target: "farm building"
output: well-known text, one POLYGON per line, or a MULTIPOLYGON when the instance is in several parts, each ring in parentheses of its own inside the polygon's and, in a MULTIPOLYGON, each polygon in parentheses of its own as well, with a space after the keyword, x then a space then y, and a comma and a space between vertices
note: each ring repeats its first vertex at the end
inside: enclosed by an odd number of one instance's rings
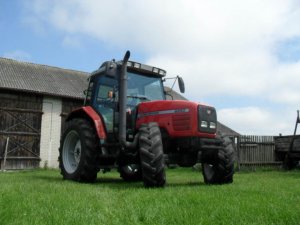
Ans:
MULTIPOLYGON (((83 92, 87 85, 88 73, 66 69, 17 61, 12 59, 0 58, 0 166, 3 167, 4 155, 7 146, 7 158, 5 167, 8 169, 19 169, 41 167, 45 166, 54 168, 58 168, 58 151, 60 136, 64 126, 64 118, 70 111, 82 105, 84 96, 83 92)), ((237 136, 237 133, 224 125, 219 123, 218 127, 224 133, 231 136, 237 136)), ((166 87, 166 91, 170 92, 174 99, 185 99, 184 97, 166 87)))

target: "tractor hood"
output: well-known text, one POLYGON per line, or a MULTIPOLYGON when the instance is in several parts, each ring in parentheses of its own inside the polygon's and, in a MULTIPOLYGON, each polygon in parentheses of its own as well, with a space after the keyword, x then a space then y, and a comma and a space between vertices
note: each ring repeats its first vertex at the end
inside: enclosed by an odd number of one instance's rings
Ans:
POLYGON ((138 110, 138 118, 139 118, 152 115, 157 115, 172 114, 188 112, 192 110, 196 110, 199 104, 194 102, 187 101, 181 100, 160 100, 158 101, 144 102, 139 105, 138 110))
POLYGON ((168 131, 169 135, 174 137, 187 136, 197 136, 210 138, 214 138, 216 133, 217 125, 217 117, 215 108, 205 105, 200 104, 195 102, 179 100, 162 100, 164 101, 159 101, 143 102, 138 105, 137 121, 136 125, 138 129, 143 123, 156 122, 158 123, 160 127, 168 131))

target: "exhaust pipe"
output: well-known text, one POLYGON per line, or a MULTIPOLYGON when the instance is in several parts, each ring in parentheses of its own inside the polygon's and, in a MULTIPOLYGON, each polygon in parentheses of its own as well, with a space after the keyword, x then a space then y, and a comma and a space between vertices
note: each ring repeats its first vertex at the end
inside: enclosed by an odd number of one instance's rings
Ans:
POLYGON ((129 59, 130 55, 130 51, 127 51, 124 57, 122 62, 120 75, 119 80, 119 86, 120 84, 119 91, 119 132, 118 137, 119 135, 119 141, 122 146, 122 147, 129 148, 133 148, 137 147, 138 135, 136 135, 133 142, 127 142, 126 139, 126 115, 127 95, 127 79, 128 81, 127 72, 127 63, 129 59))

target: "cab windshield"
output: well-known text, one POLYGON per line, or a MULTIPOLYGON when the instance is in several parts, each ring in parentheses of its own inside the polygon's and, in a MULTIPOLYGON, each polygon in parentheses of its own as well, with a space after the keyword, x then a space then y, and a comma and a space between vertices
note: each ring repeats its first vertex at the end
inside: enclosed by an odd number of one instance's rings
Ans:
POLYGON ((164 100, 165 98, 163 90, 163 86, 160 78, 144 76, 128 72, 128 85, 127 96, 130 97, 140 97, 141 99, 145 98, 144 99, 149 101, 156 100, 164 100))
MULTIPOLYGON (((142 102, 148 101, 159 100, 164 100, 165 98, 163 86, 160 78, 144 76, 128 72, 127 95, 127 105, 128 109, 134 109, 136 105, 142 102)), ((110 132, 113 130, 114 112, 117 105, 118 99, 118 81, 113 78, 105 76, 101 76, 97 83, 97 88, 94 105, 97 111, 101 114, 103 118, 108 132, 110 132)))

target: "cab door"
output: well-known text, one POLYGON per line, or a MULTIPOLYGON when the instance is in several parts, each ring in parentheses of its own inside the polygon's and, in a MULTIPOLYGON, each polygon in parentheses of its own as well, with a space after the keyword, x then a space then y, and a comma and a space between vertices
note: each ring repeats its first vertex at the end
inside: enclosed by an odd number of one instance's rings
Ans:
POLYGON ((116 83, 115 79, 114 79, 104 76, 99 78, 99 79, 96 83, 97 86, 94 99, 93 106, 94 108, 99 114, 102 117, 105 124, 106 130, 109 133, 113 133, 114 129, 114 123, 115 119, 114 118, 117 104, 116 93, 116 83))

